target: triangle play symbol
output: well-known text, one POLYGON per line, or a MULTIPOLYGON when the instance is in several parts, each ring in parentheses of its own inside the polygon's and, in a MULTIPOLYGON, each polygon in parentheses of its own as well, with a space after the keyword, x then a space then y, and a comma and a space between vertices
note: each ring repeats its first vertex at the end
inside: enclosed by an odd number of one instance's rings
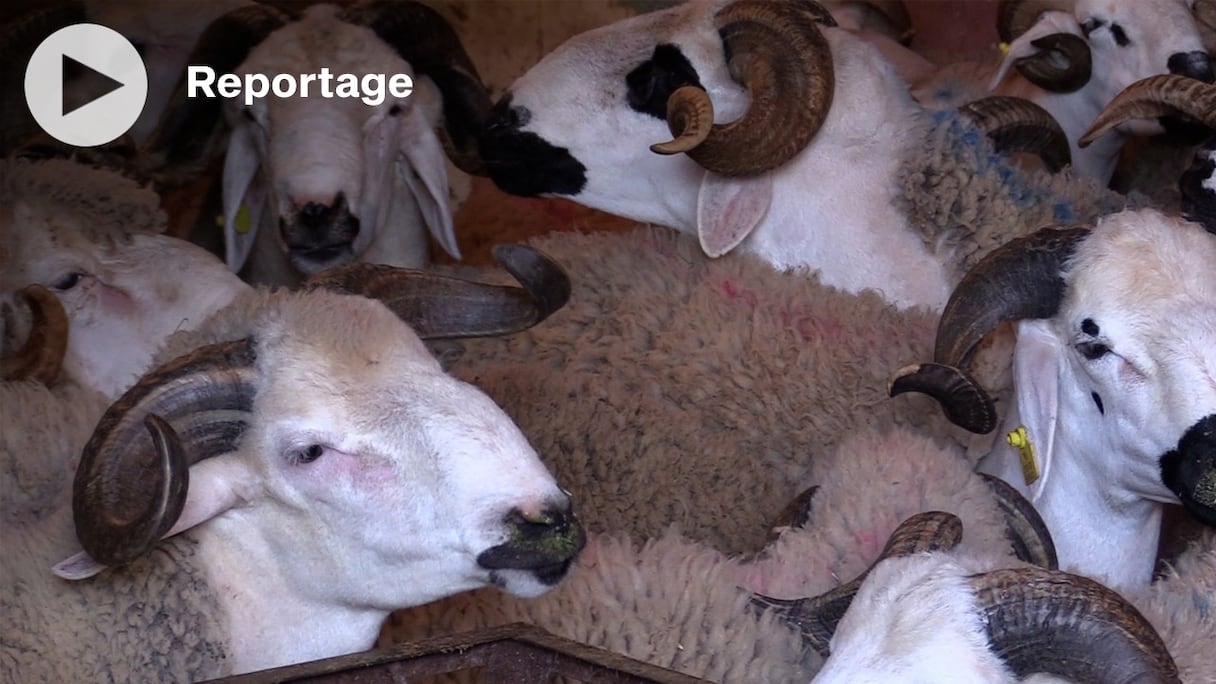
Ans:
POLYGON ((65 86, 69 75, 85 75, 90 77, 89 82, 94 92, 88 100, 68 106, 66 102, 61 103, 62 111, 61 116, 65 116, 71 112, 127 85, 110 77, 64 54, 62 54, 62 70, 65 86))

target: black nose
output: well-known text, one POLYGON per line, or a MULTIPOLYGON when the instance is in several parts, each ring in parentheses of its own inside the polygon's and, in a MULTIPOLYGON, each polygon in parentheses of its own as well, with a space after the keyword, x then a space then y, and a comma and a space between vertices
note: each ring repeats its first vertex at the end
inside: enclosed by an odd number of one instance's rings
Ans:
POLYGON ((1176 52, 1168 58, 1167 67, 1170 73, 1180 75, 1210 83, 1216 80, 1208 53, 1204 51, 1176 52))
POLYGON ((308 202, 298 211, 298 223, 302 226, 310 229, 319 227, 328 221, 334 212, 334 207, 315 202, 308 202))
POLYGON ((525 514, 517 509, 508 514, 504 520, 510 540, 480 553, 476 561, 481 567, 491 570, 505 569, 528 570, 534 571, 542 582, 554 583, 564 575, 570 563, 584 547, 586 541, 585 532, 569 506, 547 509, 535 515, 525 514))
POLYGON ((1163 455, 1160 460, 1163 483, 1178 497, 1189 512, 1205 524, 1216 526, 1216 415, 1209 415, 1199 421, 1185 432, 1176 449, 1163 455))
POLYGON ((525 107, 512 105, 512 96, 509 92, 495 105, 480 145, 480 154, 490 177, 501 190, 514 195, 530 197, 545 195, 559 195, 574 196, 580 193, 586 185, 586 167, 572 156, 567 148, 557 146, 547 141, 535 132, 522 130, 532 119, 532 113, 525 107))

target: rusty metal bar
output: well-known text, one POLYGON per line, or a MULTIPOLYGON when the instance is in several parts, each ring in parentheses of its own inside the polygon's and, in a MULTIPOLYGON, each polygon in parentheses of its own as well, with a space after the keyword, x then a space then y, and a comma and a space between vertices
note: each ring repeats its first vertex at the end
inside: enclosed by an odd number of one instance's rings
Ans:
POLYGON ((549 681, 555 676, 564 676, 589 684, 702 684, 706 681, 553 635, 537 627, 522 622, 505 626, 402 644, 392 647, 213 680, 212 684, 276 684, 285 683, 336 684, 402 684, 416 677, 449 673, 481 667, 485 684, 535 684, 549 681))

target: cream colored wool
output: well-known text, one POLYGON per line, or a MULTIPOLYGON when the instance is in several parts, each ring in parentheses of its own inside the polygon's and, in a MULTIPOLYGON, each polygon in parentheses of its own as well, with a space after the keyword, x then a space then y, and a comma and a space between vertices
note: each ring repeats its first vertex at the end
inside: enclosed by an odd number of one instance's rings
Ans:
POLYGON ((434 344, 453 374, 481 387, 515 420, 554 474, 572 493, 583 520, 592 530, 624 530, 639 541, 659 536, 669 528, 728 553, 755 551, 764 544, 770 522, 806 481, 811 463, 836 447, 844 436, 873 426, 908 425, 952 443, 969 435, 949 425, 928 397, 887 398, 887 379, 896 368, 931 354, 936 317, 924 312, 899 312, 871 291, 857 296, 819 285, 814 278, 780 273, 748 255, 707 259, 694 239, 661 228, 642 228, 630 233, 590 235, 555 233, 532 242, 569 271, 574 291, 568 304, 539 326, 512 336, 434 344))
POLYGON ((1154 626, 1166 644, 1179 669, 1180 677, 1185 684, 1212 684, 1216 683, 1216 607, 1216 530, 1207 530, 1163 575, 1149 587, 1127 596, 1154 626))
POLYGON ((69 583, 54 576, 50 567, 78 550, 71 515, 71 483, 80 452, 108 403, 102 395, 63 382, 51 390, 32 383, 0 383, 0 570, 0 682, 131 682, 190 681, 225 674, 223 646, 213 638, 221 632, 211 590, 189 561, 194 546, 183 536, 167 541, 146 558, 88 581, 69 583))

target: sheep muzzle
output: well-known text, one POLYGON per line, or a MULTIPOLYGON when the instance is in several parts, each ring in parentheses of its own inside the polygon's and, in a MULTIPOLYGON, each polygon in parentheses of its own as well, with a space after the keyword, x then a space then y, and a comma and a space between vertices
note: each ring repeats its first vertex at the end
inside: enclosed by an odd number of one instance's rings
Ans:
POLYGON ((1179 441, 1177 448, 1166 453, 1160 458, 1162 481, 1181 501, 1185 509, 1205 524, 1216 526, 1216 414, 1205 417, 1189 428, 1179 441))

